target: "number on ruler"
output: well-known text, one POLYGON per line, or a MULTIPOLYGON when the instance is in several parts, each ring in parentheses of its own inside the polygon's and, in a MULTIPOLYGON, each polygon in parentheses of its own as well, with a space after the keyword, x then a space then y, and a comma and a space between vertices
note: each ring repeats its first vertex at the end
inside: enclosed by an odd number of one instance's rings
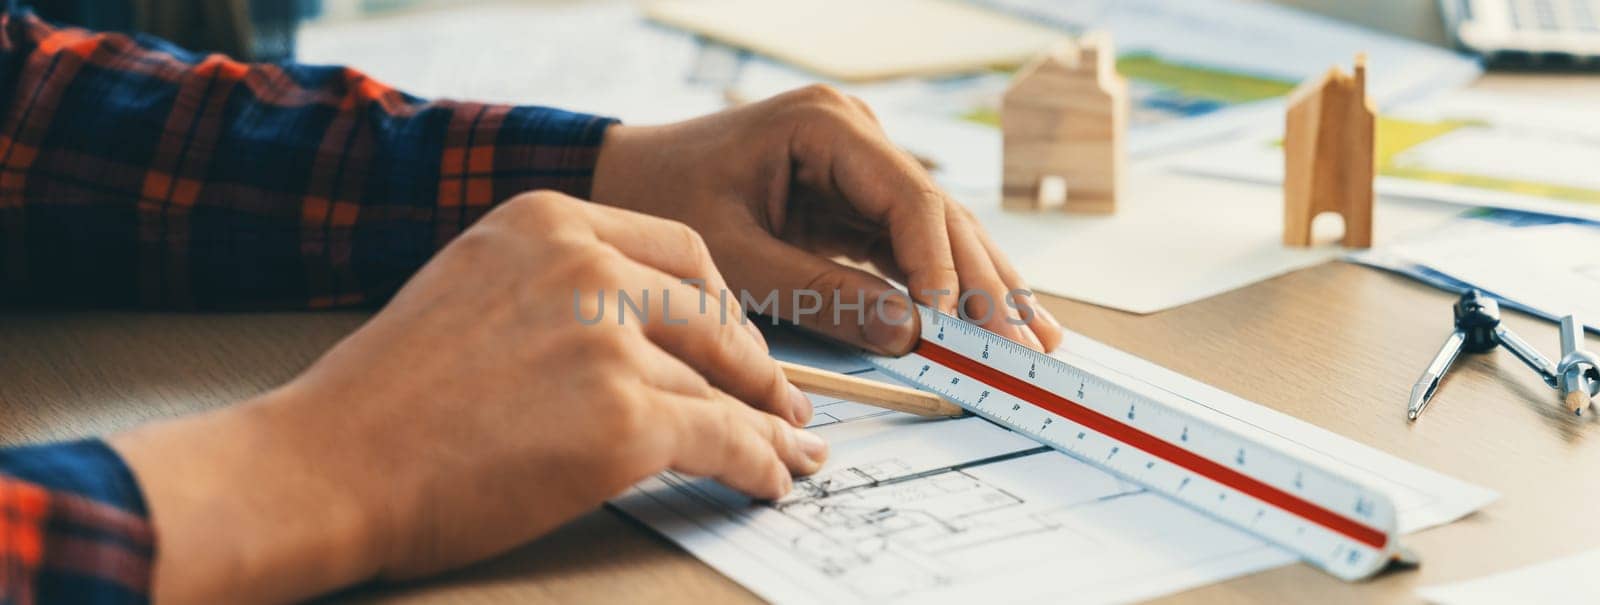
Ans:
POLYGON ((1131 404, 1126 414, 1127 419, 1131 420, 1135 420, 1135 406, 1131 404))
POLYGON ((989 344, 985 342, 983 349, 981 353, 981 359, 988 359, 990 355, 989 344))
POLYGON ((1030 363, 1030 367, 1027 374, 1030 379, 1036 378, 1036 362, 1032 362, 1034 363, 1030 363))
POLYGON ((983 390, 977 399, 976 403, 981 405, 984 401, 990 394, 990 390, 983 390))
POLYGON ((920 379, 930 370, 931 366, 926 364, 921 367, 916 378, 920 379))
POLYGON ((1363 496, 1364 497, 1358 497, 1355 508, 1356 514, 1364 518, 1370 518, 1374 512, 1374 503, 1370 500, 1363 496))
POLYGON ((1243 448, 1239 448, 1236 454, 1235 460, 1236 464, 1241 465, 1241 466, 1245 464, 1245 451, 1243 448))

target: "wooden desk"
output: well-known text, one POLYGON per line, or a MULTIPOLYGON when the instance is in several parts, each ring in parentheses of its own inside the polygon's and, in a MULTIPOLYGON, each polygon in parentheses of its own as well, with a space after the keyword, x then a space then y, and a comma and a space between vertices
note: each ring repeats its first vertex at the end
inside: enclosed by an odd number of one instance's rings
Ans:
MULTIPOLYGON (((1508 354, 1464 359, 1422 421, 1408 426, 1403 417, 1410 386, 1448 329, 1451 296, 1396 277, 1343 263, 1329 263, 1156 315, 1138 317, 1059 299, 1048 300, 1049 307, 1078 330, 1257 402, 1280 409, 1346 436, 1501 492, 1503 499, 1462 522, 1414 535, 1410 542, 1426 560, 1423 568, 1356 585, 1339 583, 1305 566, 1288 567, 1172 596, 1173 602, 1412 601, 1411 589, 1418 584, 1466 578, 1600 546, 1600 518, 1588 513, 1600 485, 1600 424, 1593 415, 1578 419, 1559 411, 1554 395, 1508 354)), ((0 317, 0 444, 102 434, 145 421, 227 404, 288 379, 364 318, 361 314, 167 315, 117 313, 53 314, 11 312, 0 317)), ((609 511, 599 511, 504 557, 415 586, 370 588, 339 596, 341 600, 469 603, 669 600, 687 602, 748 601, 752 595, 643 528, 609 511)), ((1547 351, 1555 345, 1553 325, 1510 313, 1506 322, 1547 351)))
MULTIPOLYGON (((1494 488, 1503 499, 1464 521, 1413 536, 1408 542, 1425 558, 1423 567, 1361 584, 1343 584, 1299 564, 1172 596, 1163 601, 1190 603, 1286 602, 1413 602, 1416 585, 1462 579, 1600 547, 1600 519, 1591 512, 1600 493, 1600 424, 1593 415, 1578 419, 1561 412, 1554 395, 1507 353, 1464 359, 1422 421, 1409 426, 1403 414, 1409 388, 1448 330, 1451 296, 1397 277, 1341 263, 1328 263, 1156 315, 1139 317, 1060 299, 1047 300, 1048 306, 1075 329, 1180 372, 1436 470, 1494 488)), ((100 434, 245 398, 288 379, 365 318, 355 313, 217 315, 0 313, 0 445, 100 434)), ((609 511, 597 511, 536 542, 491 561, 416 585, 360 588, 330 600, 358 602, 457 603, 542 602, 750 602, 754 596, 642 527, 609 511)), ((1506 322, 1548 353, 1556 346, 1554 325, 1509 312, 1506 322)), ((1552 91, 1600 97, 1600 78, 1559 79, 1552 91)), ((1547 78, 1498 76, 1485 81, 1485 88, 1524 90, 1547 78)))

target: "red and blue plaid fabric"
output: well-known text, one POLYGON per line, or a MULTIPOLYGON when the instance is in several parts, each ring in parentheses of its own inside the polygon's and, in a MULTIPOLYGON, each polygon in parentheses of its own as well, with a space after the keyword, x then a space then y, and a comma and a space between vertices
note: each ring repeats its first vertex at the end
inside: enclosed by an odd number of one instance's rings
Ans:
POLYGON ((19 605, 38 603, 146 603, 155 544, 137 482, 118 456, 99 440, 0 450, 0 604, 19 605))
POLYGON ((239 63, 217 55, 195 55, 159 40, 53 27, 28 14, 8 14, 0 49, 0 235, 0 303, 206 309, 327 307, 380 304, 442 246, 497 203, 525 190, 553 189, 586 198, 602 134, 612 120, 546 108, 419 100, 344 67, 239 63))
MULTIPOLYGON (((441 247, 499 202, 528 189, 554 189, 585 198, 607 119, 546 108, 419 100, 342 67, 248 64, 192 53, 155 39, 55 27, 26 12, 7 11, 0 22, 0 304, 187 309, 306 308, 380 304, 441 247)), ((155 543, 135 480, 113 451, 92 441, 0 451, 0 604, 144 602, 155 543)))

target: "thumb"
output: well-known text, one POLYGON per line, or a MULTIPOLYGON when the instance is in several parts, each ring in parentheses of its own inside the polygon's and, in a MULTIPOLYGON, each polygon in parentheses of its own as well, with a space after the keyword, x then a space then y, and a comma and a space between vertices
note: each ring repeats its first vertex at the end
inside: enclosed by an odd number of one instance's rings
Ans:
POLYGON ((868 272, 826 259, 771 237, 755 237, 743 245, 738 255, 746 261, 722 266, 726 277, 742 289, 738 294, 746 310, 781 318, 838 341, 880 354, 899 356, 910 352, 920 328, 910 297, 883 279, 868 272))

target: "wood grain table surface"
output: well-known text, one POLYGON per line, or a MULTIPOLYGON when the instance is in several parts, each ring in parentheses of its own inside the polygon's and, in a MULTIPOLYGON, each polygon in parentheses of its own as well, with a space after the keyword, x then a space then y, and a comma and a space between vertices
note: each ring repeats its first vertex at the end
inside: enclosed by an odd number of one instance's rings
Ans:
MULTIPOLYGON (((1333 261, 1159 314, 1137 316, 1049 297, 1046 304, 1073 329, 1228 391, 1441 472, 1500 491, 1501 499, 1463 521, 1410 536, 1408 543, 1424 557, 1422 567, 1355 584, 1341 583, 1304 565, 1294 565, 1162 598, 1173 603, 1416 602, 1415 586, 1464 579, 1600 547, 1600 517, 1592 513, 1600 491, 1600 420, 1563 413, 1553 392, 1507 353, 1463 358, 1420 423, 1403 420, 1408 390, 1449 329, 1452 296, 1388 274, 1333 261)), ((0 445, 104 434, 139 423, 199 411, 251 396, 290 378, 367 317, 359 313, 200 314, 0 311, 0 445)), ((599 510, 502 557, 432 579, 407 585, 362 587, 328 598, 332 601, 401 603, 748 602, 756 597, 671 544, 611 510, 599 510)), ((1492 76, 1480 88, 1600 97, 1600 77, 1492 76)), ((1548 353, 1556 348, 1555 325, 1507 311, 1506 323, 1548 353)))

